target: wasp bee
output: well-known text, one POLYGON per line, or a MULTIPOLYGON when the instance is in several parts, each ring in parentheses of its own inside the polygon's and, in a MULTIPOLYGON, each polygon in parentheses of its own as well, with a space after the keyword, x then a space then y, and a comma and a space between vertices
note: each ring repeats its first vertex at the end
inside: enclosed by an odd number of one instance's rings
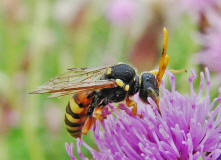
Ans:
POLYGON ((129 65, 125 64, 119 64, 110 66, 106 66, 94 68, 72 68, 66 73, 62 75, 56 77, 45 84, 32 93, 36 94, 43 93, 52 93, 51 97, 56 97, 73 94, 68 103, 66 107, 65 120, 66 127, 71 136, 76 138, 81 137, 82 134, 86 134, 94 123, 95 119, 102 119, 101 113, 103 107, 109 103, 114 102, 119 102, 126 101, 127 106, 132 107, 132 114, 135 115, 142 116, 137 113, 137 107, 136 102, 129 98, 137 93, 139 93, 140 98, 148 104, 147 97, 151 97, 158 105, 159 99, 159 89, 161 80, 167 67, 169 61, 169 57, 166 53, 168 37, 166 29, 164 27, 164 40, 163 49, 158 70, 155 71, 145 72, 137 76, 135 69, 129 65), (92 115, 96 112, 96 118, 92 115))

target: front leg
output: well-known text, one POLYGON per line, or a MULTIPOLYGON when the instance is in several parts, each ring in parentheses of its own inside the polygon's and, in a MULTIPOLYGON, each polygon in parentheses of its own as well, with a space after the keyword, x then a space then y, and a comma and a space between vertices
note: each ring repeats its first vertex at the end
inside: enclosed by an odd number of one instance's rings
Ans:
POLYGON ((93 113, 92 111, 91 115, 88 115, 86 120, 82 128, 82 134, 86 135, 90 129, 95 123, 95 120, 98 120, 102 122, 106 117, 108 115, 104 115, 102 111, 103 107, 100 106, 98 107, 93 108, 93 113))
POLYGON ((135 116, 136 115, 140 117, 141 119, 142 117, 142 115, 141 114, 137 114, 137 103, 133 100, 128 97, 126 99, 126 104, 128 107, 132 107, 132 114, 135 116))

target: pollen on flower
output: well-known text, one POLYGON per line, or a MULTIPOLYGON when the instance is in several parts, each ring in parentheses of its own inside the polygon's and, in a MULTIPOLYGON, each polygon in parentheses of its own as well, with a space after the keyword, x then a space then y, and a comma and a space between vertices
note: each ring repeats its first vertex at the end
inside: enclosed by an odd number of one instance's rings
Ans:
MULTIPOLYGON (((99 151, 93 149, 81 140, 77 140, 78 153, 81 158, 84 158, 80 150, 80 145, 84 145, 91 153, 94 159, 105 159, 109 160, 134 159, 138 160, 149 159, 161 160, 166 159, 178 159, 187 160, 192 159, 196 160, 200 158, 205 159, 216 160, 220 156, 221 150, 221 117, 220 113, 221 109, 221 96, 220 96, 211 101, 209 93, 210 89, 210 78, 208 69, 206 69, 206 74, 200 73, 201 81, 198 93, 194 90, 193 82, 196 77, 195 71, 191 71, 191 75, 189 79, 190 91, 190 96, 185 96, 176 91, 175 86, 175 81, 174 76, 170 73, 172 90, 171 91, 167 90, 164 85, 161 85, 162 97, 161 95, 159 106, 160 106, 161 116, 157 111, 157 106, 151 98, 147 98, 150 104, 143 104, 139 99, 135 97, 139 108, 143 108, 140 111, 144 118, 133 116, 128 108, 122 104, 119 105, 120 110, 116 110, 110 103, 109 105, 116 116, 108 115, 106 119, 101 123, 97 121, 94 131, 95 139, 99 151), (206 91, 206 95, 202 97, 204 90, 206 91), (103 130, 99 130, 102 126, 103 130)), ((70 146, 66 145, 67 152, 71 159, 73 159, 72 150, 72 143, 70 146)))

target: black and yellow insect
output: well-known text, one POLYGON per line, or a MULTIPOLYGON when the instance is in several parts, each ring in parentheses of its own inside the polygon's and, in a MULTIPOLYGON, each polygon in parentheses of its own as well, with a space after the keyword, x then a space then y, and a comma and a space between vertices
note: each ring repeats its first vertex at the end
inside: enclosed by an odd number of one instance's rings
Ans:
POLYGON ((87 133, 93 124, 96 118, 102 120, 101 111, 103 107, 109 103, 113 102, 117 102, 126 101, 127 106, 132 107, 132 114, 137 115, 137 105, 130 97, 139 92, 139 96, 143 101, 147 103, 147 97, 151 97, 158 105, 159 97, 159 89, 160 83, 165 71, 169 61, 169 57, 166 53, 168 38, 167 31, 168 30, 164 29, 164 40, 163 49, 160 61, 159 69, 155 71, 145 72, 140 75, 137 75, 135 69, 129 65, 125 64, 120 64, 109 66, 100 67, 94 68, 72 68, 66 73, 62 75, 56 77, 48 82, 44 85, 39 87, 36 91, 32 92, 36 94, 43 93, 52 93, 51 97, 57 97, 72 94, 74 95, 70 99, 66 108, 65 118, 65 122, 68 132, 75 138, 79 137, 83 134, 87 134, 87 133), (96 112, 97 117, 93 116, 96 112))

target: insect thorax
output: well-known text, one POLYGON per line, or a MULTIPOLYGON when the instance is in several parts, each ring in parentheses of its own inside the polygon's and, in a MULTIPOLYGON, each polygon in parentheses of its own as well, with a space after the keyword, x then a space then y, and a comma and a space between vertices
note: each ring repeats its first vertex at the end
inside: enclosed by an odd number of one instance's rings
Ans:
POLYGON ((103 79, 121 79, 124 83, 129 84, 131 80, 135 77, 136 73, 134 69, 130 66, 126 64, 119 64, 114 66, 113 66, 106 71, 108 72, 104 75, 103 79))

